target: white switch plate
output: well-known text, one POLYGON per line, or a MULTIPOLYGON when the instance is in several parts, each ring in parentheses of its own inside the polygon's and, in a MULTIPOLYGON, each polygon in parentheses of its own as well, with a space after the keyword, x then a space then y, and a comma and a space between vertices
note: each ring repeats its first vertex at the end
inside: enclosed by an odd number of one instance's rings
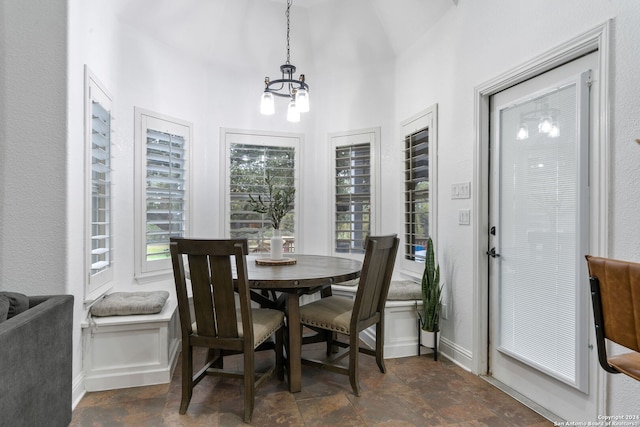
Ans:
POLYGON ((451 199, 466 199, 470 198, 470 182, 452 184, 451 191, 451 199))
POLYGON ((461 198, 465 198, 466 199, 470 198, 470 182, 466 182, 458 185, 461 187, 459 193, 461 198))
POLYGON ((470 225, 470 210, 468 209, 461 209, 458 211, 459 215, 458 221, 459 225, 470 225))

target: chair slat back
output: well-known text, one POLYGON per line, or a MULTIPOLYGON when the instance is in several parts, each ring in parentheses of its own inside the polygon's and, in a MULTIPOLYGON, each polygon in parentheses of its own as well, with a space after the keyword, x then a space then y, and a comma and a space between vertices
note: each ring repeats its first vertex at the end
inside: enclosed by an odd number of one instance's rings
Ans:
POLYGON ((395 263, 399 242, 396 234, 384 236, 368 236, 365 242, 365 256, 353 310, 351 323, 353 329, 358 322, 362 322, 375 316, 384 310, 395 263))
POLYGON ((178 238, 172 238, 170 245, 179 306, 180 317, 183 333, 191 334, 193 330, 191 325, 195 322, 198 336, 207 338, 230 339, 238 338, 238 309, 242 314, 241 318, 244 331, 248 331, 252 334, 252 327, 244 323, 250 324, 249 291, 245 273, 234 282, 234 269, 231 261, 235 260, 235 270, 246 272, 246 256, 248 252, 247 239, 202 240, 178 238), (185 254, 188 260, 189 272, 189 282, 185 273, 184 258, 185 254), (192 320, 188 297, 192 293, 194 318, 192 320), (235 294, 236 284, 240 293, 235 294), (240 303, 237 307, 236 294, 240 303))
POLYGON ((598 279, 601 299, 601 305, 604 328, 604 337, 625 347, 640 352, 640 264, 601 257, 587 256, 589 275, 598 279))

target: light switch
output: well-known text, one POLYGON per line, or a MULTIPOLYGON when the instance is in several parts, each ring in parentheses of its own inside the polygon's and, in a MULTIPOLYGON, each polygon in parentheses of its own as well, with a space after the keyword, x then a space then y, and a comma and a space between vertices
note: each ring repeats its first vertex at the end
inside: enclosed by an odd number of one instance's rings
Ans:
POLYGON ((453 199, 457 199, 459 195, 459 188, 458 184, 452 184, 451 189, 451 198, 453 199))
POLYGON ((459 194, 460 198, 462 198, 466 199, 470 198, 470 182, 467 182, 459 184, 459 194))
POLYGON ((460 209, 459 212, 459 219, 458 221, 459 225, 470 225, 470 210, 468 209, 460 209))
POLYGON ((451 189, 451 199, 470 199, 470 187, 471 183, 469 182, 462 183, 452 184, 451 189))

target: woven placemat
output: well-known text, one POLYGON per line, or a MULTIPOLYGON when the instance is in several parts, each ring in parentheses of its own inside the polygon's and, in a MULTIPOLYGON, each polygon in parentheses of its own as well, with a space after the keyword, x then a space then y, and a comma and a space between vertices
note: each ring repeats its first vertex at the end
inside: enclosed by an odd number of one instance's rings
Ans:
POLYGON ((256 264, 261 265, 273 266, 282 265, 293 265, 297 263, 297 260, 294 258, 284 258, 276 260, 267 258, 263 258, 261 259, 257 259, 255 260, 256 264))

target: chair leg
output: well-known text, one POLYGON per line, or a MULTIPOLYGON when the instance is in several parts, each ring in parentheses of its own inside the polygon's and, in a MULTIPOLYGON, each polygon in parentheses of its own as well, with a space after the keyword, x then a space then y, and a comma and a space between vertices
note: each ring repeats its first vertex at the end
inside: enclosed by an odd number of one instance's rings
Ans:
POLYGON ((276 339, 275 345, 276 361, 276 372, 278 380, 283 381, 284 379, 284 357, 283 353, 284 339, 284 326, 276 332, 275 340, 276 339))
POLYGON ((338 338, 336 337, 337 333, 328 330, 324 331, 324 332, 326 344, 326 355, 329 356, 336 351, 335 350, 333 343, 334 340, 338 338))
POLYGON ((384 322, 383 317, 376 325, 376 361, 381 373, 386 373, 386 369, 384 361, 384 322))
POLYGON ((193 350, 191 346, 187 344, 188 345, 183 346, 182 357, 182 385, 181 402, 179 412, 181 414, 185 414, 189 405, 192 396, 193 382, 193 350))
POLYGON ((349 362, 349 380, 355 395, 360 397, 359 374, 358 362, 359 356, 359 336, 356 332, 350 335, 349 362))
POLYGON ((255 402, 255 366, 254 351, 245 349, 244 356, 244 422, 250 424, 251 420, 255 402))

